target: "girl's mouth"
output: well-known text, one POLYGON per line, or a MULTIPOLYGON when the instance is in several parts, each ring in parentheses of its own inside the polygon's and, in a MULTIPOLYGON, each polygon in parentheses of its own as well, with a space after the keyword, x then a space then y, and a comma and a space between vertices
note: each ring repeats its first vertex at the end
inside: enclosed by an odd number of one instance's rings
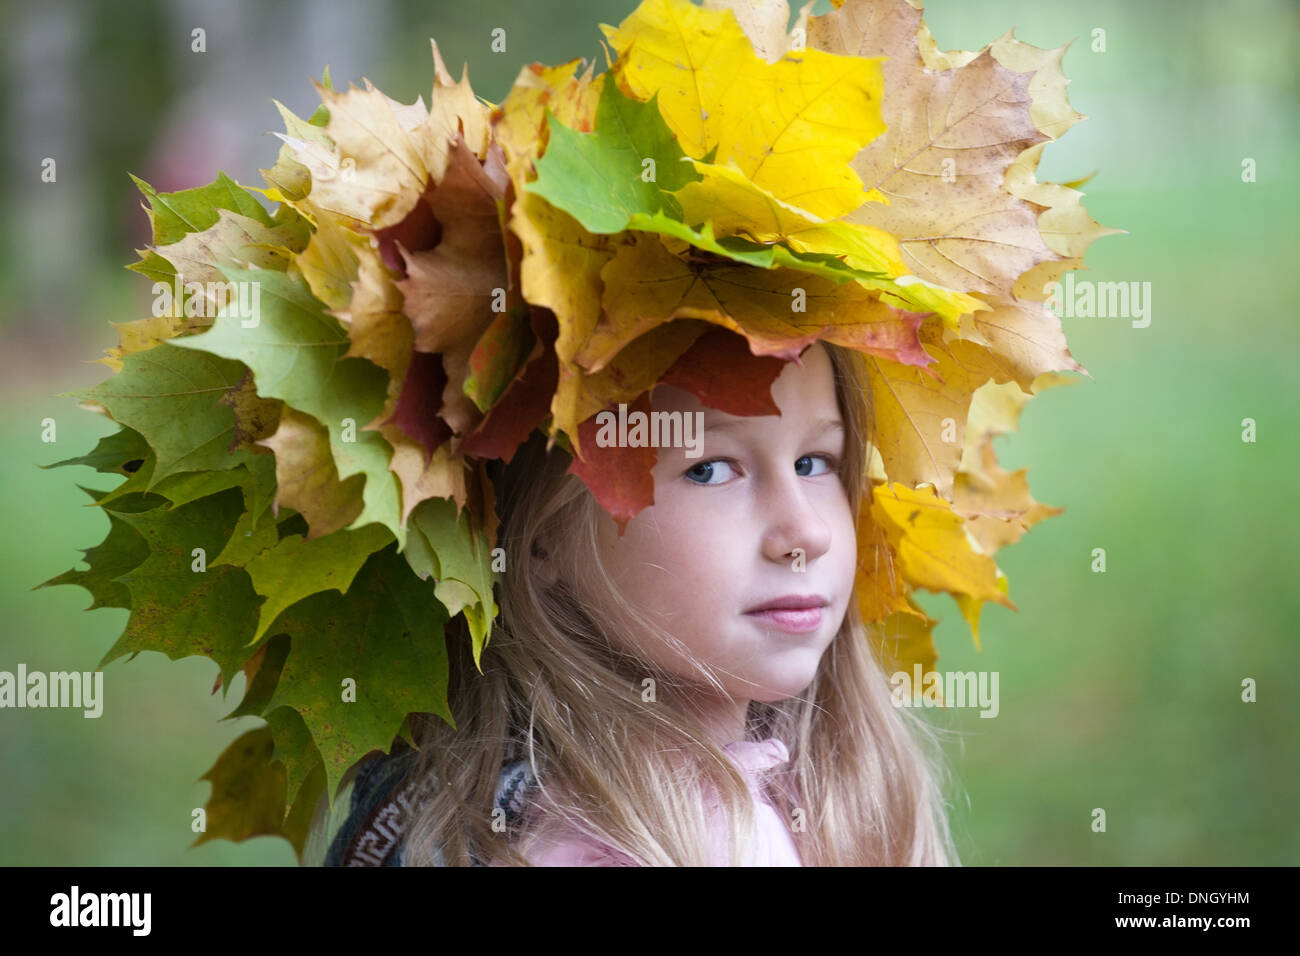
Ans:
POLYGON ((770 609, 748 612, 746 616, 754 618, 778 629, 793 633, 804 633, 814 630, 820 625, 822 618, 822 610, 819 606, 799 609, 770 609))

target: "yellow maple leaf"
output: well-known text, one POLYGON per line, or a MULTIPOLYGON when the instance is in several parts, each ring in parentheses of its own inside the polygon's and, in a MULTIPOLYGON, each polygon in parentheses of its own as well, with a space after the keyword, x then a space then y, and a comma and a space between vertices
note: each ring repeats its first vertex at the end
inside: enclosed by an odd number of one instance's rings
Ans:
POLYGON ((915 668, 919 666, 923 683, 930 674, 936 673, 935 664, 939 656, 934 644, 933 631, 938 622, 910 603, 908 609, 893 614, 873 626, 877 639, 876 647, 884 672, 891 676, 899 672, 906 674, 913 688, 914 696, 920 697, 922 688, 915 680, 915 668))
POLYGON ((923 324, 919 332, 922 346, 935 361, 932 367, 908 365, 878 356, 867 356, 865 360, 875 419, 873 425, 885 475, 891 480, 910 485, 929 482, 945 497, 951 496, 953 476, 961 457, 963 432, 974 391, 991 378, 1004 381, 1006 373, 995 354, 975 343, 958 339, 945 343, 941 328, 923 324))
POLYGON ((591 234, 573 218, 532 192, 517 193, 509 228, 520 240, 523 252, 520 270, 523 295, 528 302, 551 309, 559 322, 559 335, 554 349, 562 362, 572 361, 578 349, 593 332, 599 319, 604 288, 600 273, 614 256, 619 241, 615 236, 591 234))
POLYGON ((555 312, 560 332, 554 348, 562 363, 571 361, 576 348, 590 333, 598 319, 603 288, 599 273, 613 255, 614 236, 591 234, 574 219, 523 186, 533 176, 533 164, 544 149, 543 135, 548 108, 567 127, 589 131, 593 126, 604 75, 592 79, 593 63, 582 76, 574 76, 580 61, 575 60, 554 68, 534 64, 524 68, 503 103, 492 112, 493 135, 503 152, 514 191, 506 223, 521 243, 520 282, 524 299, 534 305, 544 306, 555 312))
POLYGON ((686 0, 646 0, 618 27, 600 26, 619 56, 613 70, 622 90, 644 101, 657 94, 661 112, 688 155, 701 160, 716 146, 715 163, 734 162, 747 178, 780 199, 823 218, 835 220, 881 194, 864 191, 862 181, 848 166, 855 155, 886 129, 881 116, 882 76, 879 60, 852 56, 838 56, 812 49, 786 53, 770 64, 758 56, 731 9, 703 9, 686 0))
POLYGON ((975 548, 966 533, 962 516, 954 512, 949 502, 938 495, 932 486, 912 489, 896 483, 874 487, 870 507, 873 520, 880 526, 897 560, 901 574, 916 587, 962 595, 982 601, 994 601, 1016 611, 1015 606, 997 584, 997 569, 992 559, 975 548))
POLYGON ((1060 281, 1065 272, 1084 268, 1085 252, 1096 239, 1106 235, 1126 234, 1126 230, 1102 226, 1092 218, 1081 203, 1083 193, 1068 185, 1037 181, 1035 171, 1046 143, 1040 143, 1024 151, 1008 169, 1006 176, 1006 187, 1020 197, 1045 208, 1038 218, 1038 228, 1048 246, 1062 258, 1038 263, 1018 278, 1013 289, 1016 298, 1037 301, 1046 300, 1048 283, 1060 281))
POLYGON ((992 442, 986 440, 980 447, 980 466, 978 471, 958 473, 955 480, 953 510, 967 519, 967 527, 978 542, 982 552, 989 555, 1018 541, 1033 525, 1046 518, 1064 513, 1064 509, 1043 504, 1034 499, 1028 486, 1026 467, 1009 473, 998 464, 992 442))
POLYGON ((575 74, 582 60, 573 60, 554 67, 534 63, 523 68, 504 101, 492 111, 490 119, 493 137, 505 153, 507 169, 519 192, 523 183, 532 170, 532 165, 545 149, 546 112, 548 108, 562 124, 574 130, 592 131, 605 75, 594 76, 594 61, 581 76, 575 74))
POLYGON ((352 285, 358 275, 358 259, 370 246, 361 234, 348 227, 352 221, 323 210, 312 207, 309 200, 302 200, 303 206, 311 208, 315 228, 306 248, 293 260, 293 265, 306 281, 314 296, 330 309, 343 309, 353 298, 352 285))
POLYGON ((712 222, 715 235, 742 234, 759 243, 769 243, 784 240, 796 251, 837 255, 854 268, 884 273, 889 278, 878 280, 856 279, 864 287, 888 293, 901 308, 938 313, 945 322, 953 326, 962 314, 989 307, 971 296, 911 280, 896 238, 885 230, 852 222, 822 219, 780 199, 748 179, 734 163, 722 166, 695 161, 693 165, 703 178, 675 192, 688 222, 712 222))
POLYGON ((120 373, 123 367, 122 360, 126 355, 150 349, 161 343, 184 333, 203 330, 211 325, 213 320, 211 316, 173 316, 165 314, 126 322, 109 322, 119 335, 119 345, 105 349, 105 356, 94 361, 120 373))

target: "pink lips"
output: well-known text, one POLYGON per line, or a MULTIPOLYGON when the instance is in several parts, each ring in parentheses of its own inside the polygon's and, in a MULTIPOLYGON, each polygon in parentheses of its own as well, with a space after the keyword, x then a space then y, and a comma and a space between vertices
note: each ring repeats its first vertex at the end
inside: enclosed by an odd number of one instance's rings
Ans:
POLYGON ((805 633, 816 629, 822 622, 822 608, 829 604, 828 600, 820 595, 788 595, 746 612, 746 614, 775 627, 793 633, 805 633))

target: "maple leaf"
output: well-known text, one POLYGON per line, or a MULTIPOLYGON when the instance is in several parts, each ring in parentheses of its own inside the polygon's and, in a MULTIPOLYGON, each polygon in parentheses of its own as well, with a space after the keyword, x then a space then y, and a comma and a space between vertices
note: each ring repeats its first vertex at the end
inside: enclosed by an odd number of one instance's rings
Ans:
POLYGON ((873 350, 904 361, 924 363, 929 359, 917 344, 916 331, 920 318, 884 305, 874 293, 853 282, 843 284, 785 269, 758 270, 722 262, 700 267, 669 252, 654 236, 637 235, 633 242, 621 247, 601 275, 606 287, 602 318, 575 360, 584 367, 597 371, 627 343, 659 324, 678 317, 697 318, 723 325, 747 337, 754 353, 793 358, 811 342, 823 338, 836 343, 873 350), (798 312, 791 305, 800 295, 807 308, 798 312))
POLYGON ((892 121, 889 130, 851 161, 864 183, 888 196, 889 204, 869 204, 849 213, 849 220, 877 226, 897 235, 911 271, 929 281, 952 289, 1009 295, 1016 278, 1039 262, 1057 257, 1037 230, 1037 208, 1003 189, 1005 173, 1023 150, 1048 138, 1033 123, 1029 85, 1031 74, 1007 70, 987 49, 957 69, 927 70, 916 43, 921 11, 905 0, 849 0, 832 13, 810 19, 808 42, 814 49, 865 57, 890 55, 884 64, 884 112, 892 121))
POLYGON ((706 10, 684 0, 646 0, 618 27, 600 26, 619 57, 613 69, 619 83, 643 101, 658 91, 663 115, 687 154, 699 160, 716 147, 716 163, 734 160, 746 177, 779 198, 823 218, 838 219, 872 197, 848 165, 856 154, 886 129, 881 113, 882 75, 879 60, 836 56, 811 49, 768 63, 758 57, 731 10, 706 10))
POLYGON ((344 772, 368 753, 376 749, 389 750, 406 714, 413 712, 435 713, 451 721, 446 701, 447 662, 442 630, 448 616, 445 608, 391 545, 369 556, 344 596, 328 589, 298 601, 280 614, 272 631, 290 635, 290 649, 274 691, 265 707, 268 713, 286 705, 302 716, 325 762, 328 794, 333 795, 344 772), (346 678, 355 682, 356 700, 348 700, 339 692, 346 678))
POLYGON ((126 629, 98 664, 98 668, 127 653, 156 649, 174 660, 201 653, 217 662, 226 685, 251 653, 245 647, 255 630, 259 600, 244 569, 229 566, 209 567, 203 574, 193 571, 194 548, 216 556, 228 540, 243 510, 241 495, 232 489, 176 507, 156 507, 134 513, 114 507, 117 517, 131 526, 147 543, 151 552, 144 562, 116 579, 126 586, 131 596, 131 613, 126 629))
MULTIPOLYGON (((809 250, 823 255, 803 256, 775 242, 764 244, 768 235, 755 236, 756 242, 733 238, 715 239, 718 227, 711 221, 725 205, 717 196, 693 197, 688 213, 674 193, 686 190, 717 167, 686 158, 659 112, 654 97, 646 104, 624 96, 613 83, 604 83, 594 133, 581 133, 552 122, 547 150, 536 164, 538 178, 524 186, 570 214, 592 233, 607 234, 633 229, 661 233, 713 253, 764 268, 782 265, 845 281, 851 278, 880 278, 884 273, 844 263, 833 254, 846 250, 826 248, 809 250)), ((889 244, 893 238, 876 230, 872 238, 889 244)), ((734 164, 730 168, 741 181, 748 183, 734 164)), ((870 232, 867 228, 845 227, 845 231, 870 232)), ((781 202, 766 196, 767 205, 781 202)), ((812 219, 802 214, 810 226, 812 219)))
MULTIPOLYGON (((130 592, 126 585, 116 579, 142 564, 149 556, 149 546, 145 539, 128 523, 106 509, 110 524, 109 533, 99 545, 82 550, 88 570, 70 569, 37 585, 33 589, 68 584, 81 586, 91 594, 93 600, 86 610, 102 607, 131 608, 130 592)), ((97 502, 104 496, 103 492, 78 486, 97 502)))
POLYGON ((938 655, 933 639, 933 629, 939 623, 914 605, 909 605, 908 609, 891 615, 879 624, 877 646, 885 673, 891 675, 900 671, 912 678, 915 666, 920 665, 924 676, 934 671, 938 655))
POLYGON ((442 227, 442 239, 432 251, 403 253, 408 277, 396 283, 404 298, 404 310, 413 324, 416 350, 442 354, 446 379, 440 416, 456 434, 466 434, 482 414, 464 391, 470 355, 495 318, 512 305, 505 297, 507 282, 506 252, 496 205, 503 198, 508 179, 500 150, 490 151, 487 163, 481 163, 470 151, 459 139, 444 178, 433 192, 430 207, 442 227))
POLYGON ((206 329, 210 324, 210 317, 206 315, 189 316, 164 314, 126 322, 109 322, 119 335, 119 345, 107 348, 104 356, 94 361, 109 367, 115 374, 123 369, 122 359, 128 355, 150 349, 163 342, 186 333, 206 329))
POLYGON ((1043 301, 1046 296, 1045 288, 1052 282, 1059 281, 1065 272, 1084 268, 1084 254, 1095 239, 1108 235, 1125 234, 1125 230, 1101 226, 1087 212, 1081 202, 1082 192, 1068 185, 1037 181, 1035 171, 1046 144, 1042 143, 1025 150, 1007 170, 1006 187, 1021 198, 1044 208, 1038 219, 1038 228, 1045 242, 1060 257, 1036 265, 1020 276, 1013 289, 1015 298, 1043 301))
POLYGON ((331 588, 345 594, 366 557, 393 541, 392 535, 381 525, 371 524, 353 531, 345 530, 309 540, 300 535, 290 535, 282 538, 272 547, 257 554, 244 565, 256 591, 267 598, 259 610, 259 623, 251 642, 259 641, 282 611, 305 597, 331 588))
MULTIPOLYGON (((435 593, 451 616, 464 612, 470 630, 475 664, 479 665, 482 650, 489 638, 491 625, 497 611, 493 593, 492 549, 495 543, 490 527, 474 527, 468 515, 462 512, 453 501, 431 497, 419 505, 412 517, 414 555, 408 557, 420 578, 432 577, 436 582, 435 593)), ((490 492, 490 484, 480 478, 474 485, 481 492, 490 492)), ((490 508, 478 513, 487 514, 490 508)))
POLYGON ((274 452, 276 473, 274 509, 288 508, 303 515, 309 526, 308 538, 324 535, 352 526, 364 508, 361 492, 365 479, 363 475, 354 475, 341 482, 330 448, 329 431, 312 417, 287 406, 281 416, 276 432, 258 443, 274 452))
POLYGON ((214 764, 199 780, 209 780, 213 788, 206 807, 205 829, 190 847, 195 847, 217 838, 239 841, 255 836, 280 834, 285 810, 286 775, 283 764, 271 761, 274 745, 270 727, 261 727, 247 732, 231 743, 214 764))
POLYGON ((996 567, 990 558, 974 549, 965 535, 961 516, 953 512, 950 503, 939 496, 932 487, 913 490, 897 484, 873 488, 872 516, 881 528, 898 558, 903 575, 916 586, 935 591, 946 591, 1001 603, 1015 611, 1015 607, 996 586, 996 567))
POLYGON ((347 220, 323 210, 316 210, 315 225, 309 241, 303 251, 294 258, 294 265, 316 298, 330 310, 330 314, 340 317, 337 311, 346 308, 354 296, 354 286, 358 279, 362 261, 375 255, 362 233, 351 228, 347 220))
POLYGON ((142 434, 156 455, 150 479, 142 490, 150 490, 165 477, 184 471, 229 469, 252 460, 251 452, 242 448, 232 453, 228 450, 236 435, 236 417, 231 407, 223 401, 224 394, 242 385, 247 369, 241 363, 176 347, 186 338, 162 343, 155 348, 125 356, 121 373, 92 388, 61 394, 99 403, 109 410, 114 419, 142 434))
MULTIPOLYGON (((1028 487, 1025 467, 1009 473, 999 466, 993 444, 993 437, 1017 430, 1019 415, 1032 396, 1016 385, 988 383, 976 391, 969 414, 961 464, 954 481, 953 510, 967 518, 967 527, 985 553, 990 555, 1014 543, 1035 524, 1046 518, 1063 513, 1064 509, 1041 504, 1033 499, 1028 487)), ((1047 381, 1036 381, 1033 392, 1047 386, 1047 381)))
POLYGON ((378 434, 358 429, 360 425, 372 420, 381 408, 388 383, 383 371, 368 361, 343 357, 348 341, 347 332, 324 312, 303 281, 270 270, 223 268, 223 273, 230 281, 256 283, 261 291, 261 316, 255 328, 242 328, 242 319, 233 315, 218 316, 207 332, 174 341, 173 345, 241 360, 253 371, 260 394, 273 397, 312 416, 329 430, 331 451, 341 480, 364 474, 363 508, 351 528, 377 521, 389 528, 401 543, 406 534, 400 518, 400 490, 388 467, 392 449, 378 434))

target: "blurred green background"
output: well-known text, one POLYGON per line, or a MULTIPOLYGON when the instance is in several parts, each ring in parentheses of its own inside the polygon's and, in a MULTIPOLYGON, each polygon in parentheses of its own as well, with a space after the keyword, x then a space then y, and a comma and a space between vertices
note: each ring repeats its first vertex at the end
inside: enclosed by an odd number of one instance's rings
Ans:
MULTIPOLYGON (((952 820, 965 864, 1295 864, 1300 858, 1296 620, 1300 620, 1294 493, 1300 420, 1296 383, 1297 187, 1300 15, 1290 0, 1119 2, 1112 0, 931 0, 925 14, 941 49, 978 49, 1015 25, 1017 38, 1047 49, 1075 40, 1064 60, 1073 106, 1090 117, 1046 149, 1038 177, 1062 182, 1098 173, 1083 189, 1093 218, 1129 233, 1097 240, 1078 279, 1151 282, 1152 322, 1140 329, 1126 319, 1064 319, 1071 350, 1095 380, 1044 392, 1027 406, 1019 432, 996 441, 1005 468, 1027 467, 1035 498, 1067 509, 997 556, 1019 613, 987 605, 981 622, 982 655, 948 597, 924 594, 944 668, 1000 672, 1000 715, 982 720, 976 710, 924 711, 947 735, 956 788, 952 820), (1245 677, 1258 681, 1258 702, 1240 701, 1245 677), (1089 570, 1096 547, 1107 550, 1107 573, 1089 570), (1095 807, 1107 810, 1107 833, 1090 830, 1095 807), (1257 182, 1241 182, 1244 157, 1257 161, 1257 182), (1257 442, 1241 441, 1243 418, 1257 421, 1257 442), (1106 52, 1093 51, 1095 29, 1105 29, 1106 52)), ((50 1, 2 9, 5 227, 0 231, 0 368, 6 533, 0 539, 0 671, 91 669, 126 626, 125 610, 83 611, 90 598, 81 588, 28 589, 70 567, 108 528, 75 483, 107 488, 112 481, 85 468, 36 468, 86 451, 114 426, 54 393, 92 386, 109 372, 91 361, 118 340, 108 323, 147 315, 149 282, 123 269, 149 235, 128 171, 166 191, 211 182, 218 168, 252 186, 278 154, 276 98, 305 117, 318 101, 309 80, 329 64, 336 87, 366 76, 389 95, 411 102, 432 83, 428 37, 435 37, 454 75, 466 61, 477 94, 500 103, 522 64, 602 56, 598 22, 617 24, 637 6, 633 0, 410 2, 167 3, 50 1), (57 158, 58 183, 39 181, 43 157, 57 158), (191 29, 207 30, 207 53, 190 52, 191 29), (507 29, 507 52, 490 51, 490 30, 507 29), (42 444, 40 422, 57 420, 57 444, 42 444)), ((243 693, 242 675, 227 700, 209 694, 217 670, 209 660, 146 654, 104 669, 105 713, 94 721, 73 710, 0 710, 0 864, 294 865, 288 843, 270 838, 189 848, 191 811, 207 802, 208 784, 197 782, 225 745, 259 721, 219 722, 243 693)))

